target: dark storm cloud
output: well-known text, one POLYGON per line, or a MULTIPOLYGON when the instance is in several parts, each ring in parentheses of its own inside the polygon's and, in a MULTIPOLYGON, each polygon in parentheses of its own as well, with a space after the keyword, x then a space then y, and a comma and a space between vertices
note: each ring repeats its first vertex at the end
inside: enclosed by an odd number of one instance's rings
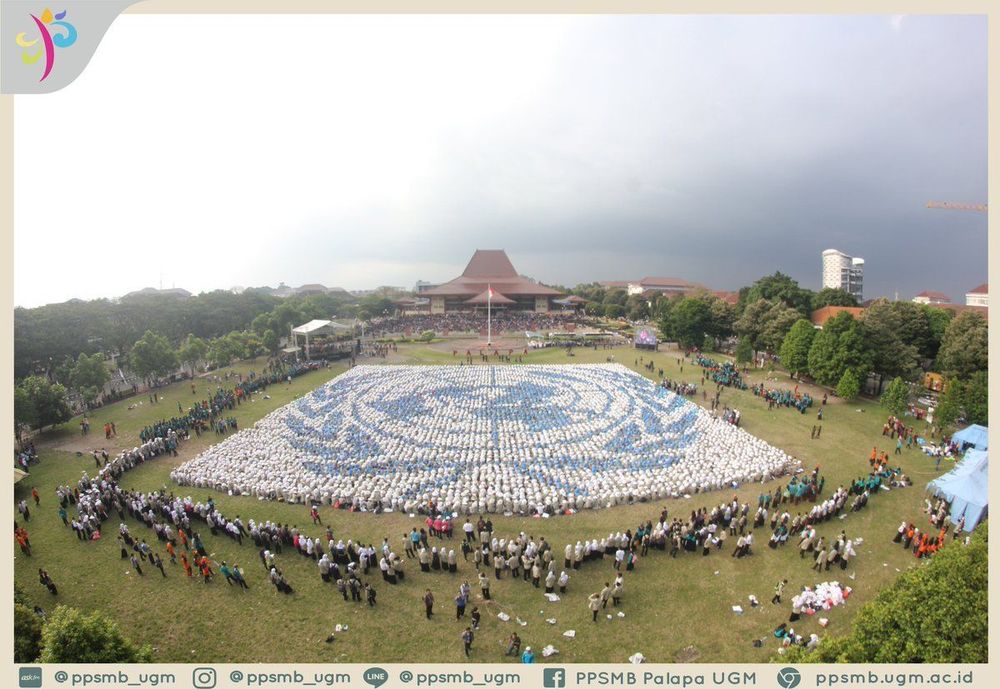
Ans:
POLYGON ((505 248, 522 274, 558 284, 669 274, 720 289, 735 289, 778 269, 818 289, 822 250, 832 247, 866 259, 865 296, 940 290, 957 299, 987 278, 986 215, 924 208, 927 200, 985 203, 987 190, 986 19, 960 16, 508 17, 325 17, 310 18, 224 18, 251 39, 279 31, 303 31, 300 60, 315 65, 323 84, 291 67, 291 57, 212 41, 213 18, 184 29, 229 70, 225 94, 195 56, 174 55, 173 36, 128 17, 107 39, 81 86, 23 106, 19 128, 18 252, 25 262, 52 242, 52 227, 85 228, 60 241, 73 261, 50 272, 68 276, 65 284, 23 271, 15 276, 20 304, 84 295, 73 266, 112 263, 120 268, 93 289, 118 294, 156 283, 156 276, 193 291, 237 285, 319 282, 353 288, 453 278, 476 248, 505 248), (140 238, 192 247, 183 260, 161 261, 148 270, 140 238), (118 88, 134 51, 143 50, 142 75, 126 98, 118 88), (114 135, 93 105, 95 97, 121 115, 114 135), (52 107, 78 116, 57 122, 63 135, 52 144, 52 107), (269 104, 261 99, 256 73, 266 72, 273 83, 269 104), (57 155, 64 164, 42 174, 29 166, 57 155), (142 145, 97 145, 116 136, 142 145), (48 204, 49 187, 59 190, 61 204, 48 204), (163 97, 180 88, 189 100, 163 97), (98 174, 89 167, 96 156, 104 166, 98 174), (107 240, 93 243, 91 229, 107 240))
POLYGON ((547 90, 499 125, 459 127, 437 142, 443 163, 422 189, 428 210, 420 232, 392 240, 390 223, 380 225, 378 208, 367 209, 374 232, 336 240, 344 255, 403 262, 416 256, 453 266, 452 277, 476 247, 506 247, 521 271, 546 281, 568 284, 589 280, 672 274, 723 289, 734 289, 776 269, 791 274, 808 287, 819 288, 820 251, 832 247, 866 258, 866 294, 908 297, 924 289, 938 289, 957 298, 986 278, 986 216, 925 209, 926 200, 986 201, 986 72, 985 21, 963 17, 706 18, 610 19, 567 41, 547 90))

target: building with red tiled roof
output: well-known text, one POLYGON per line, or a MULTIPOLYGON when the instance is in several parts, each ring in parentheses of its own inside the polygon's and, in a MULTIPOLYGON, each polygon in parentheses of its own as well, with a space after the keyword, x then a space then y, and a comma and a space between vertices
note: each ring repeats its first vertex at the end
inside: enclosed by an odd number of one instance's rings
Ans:
POLYGON ((988 288, 988 283, 983 283, 966 293, 966 306, 973 306, 988 307, 989 305, 988 288))
POLYGON ((856 320, 864 313, 865 309, 861 307, 828 306, 812 311, 811 321, 816 328, 822 329, 823 325, 831 318, 843 312, 849 312, 856 320))
POLYGON ((420 295, 430 299, 431 313, 440 313, 469 310, 487 305, 487 291, 492 288, 493 294, 489 301, 495 306, 515 310, 549 312, 552 298, 562 296, 559 292, 518 274, 504 250, 476 250, 461 276, 436 287, 423 291, 420 295))
POLYGON ((941 304, 932 306, 951 311, 956 316, 965 312, 972 312, 980 314, 985 319, 988 321, 988 306, 972 305, 950 304, 941 304))
POLYGON ((736 305, 739 300, 739 292, 721 291, 713 291, 712 294, 730 305, 736 305))
POLYGON ((645 277, 638 281, 629 283, 627 289, 630 295, 636 294, 657 293, 669 293, 684 294, 692 291, 700 286, 682 279, 670 277, 645 277))
POLYGON ((912 301, 919 304, 951 304, 951 298, 940 292, 931 290, 927 290, 920 293, 915 296, 912 301))

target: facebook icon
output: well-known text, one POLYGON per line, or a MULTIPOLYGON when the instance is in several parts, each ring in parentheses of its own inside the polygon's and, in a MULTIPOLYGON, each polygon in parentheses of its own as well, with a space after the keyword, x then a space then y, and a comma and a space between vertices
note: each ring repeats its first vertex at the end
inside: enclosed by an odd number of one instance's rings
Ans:
POLYGON ((543 684, 546 689, 563 689, 565 686, 565 670, 562 668, 545 668, 543 674, 543 684))

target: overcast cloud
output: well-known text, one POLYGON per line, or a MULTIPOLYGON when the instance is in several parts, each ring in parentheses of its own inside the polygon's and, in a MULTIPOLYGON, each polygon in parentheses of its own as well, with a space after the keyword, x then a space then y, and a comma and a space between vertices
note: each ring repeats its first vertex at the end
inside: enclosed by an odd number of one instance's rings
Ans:
POLYGON ((18 98, 16 106, 15 302, 20 305, 109 296, 161 284, 192 290, 315 282, 352 289, 455 278, 475 248, 505 248, 520 272, 559 285, 664 274, 732 290, 778 269, 817 290, 822 249, 835 248, 866 258, 865 297, 940 290, 957 299, 987 278, 986 214, 925 209, 928 199, 985 203, 987 191, 987 87, 986 20, 974 17, 574 17, 126 16, 118 18, 80 79, 57 94, 18 98))

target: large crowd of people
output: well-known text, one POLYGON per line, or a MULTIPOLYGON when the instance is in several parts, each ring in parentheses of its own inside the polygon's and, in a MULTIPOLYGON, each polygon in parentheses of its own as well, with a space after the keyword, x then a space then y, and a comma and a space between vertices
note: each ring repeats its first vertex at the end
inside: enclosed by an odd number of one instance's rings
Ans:
MULTIPOLYGON (((487 313, 483 310, 478 311, 379 317, 371 320, 366 327, 366 335, 378 338, 409 333, 418 335, 429 330, 439 334, 466 333, 478 333, 487 327, 487 313)), ((581 325, 589 322, 575 312, 563 312, 541 313, 501 309, 494 309, 490 317, 492 333, 498 336, 504 333, 523 333, 529 331, 560 331, 568 325, 581 325)))
POLYGON ((550 514, 660 498, 725 487, 781 475, 796 465, 790 456, 617 364, 578 366, 450 366, 359 366, 209 449, 172 472, 172 479, 180 484, 301 503, 338 504, 365 511, 416 511, 419 506, 433 504, 444 512, 550 514))
MULTIPOLYGON (((790 541, 817 572, 848 568, 859 542, 843 529, 828 541, 816 527, 861 509, 883 491, 911 485, 901 468, 890 466, 889 453, 872 448, 869 471, 828 494, 819 467, 807 473, 789 456, 738 429, 738 410, 710 414, 681 397, 694 394, 696 386, 664 379, 657 386, 619 366, 545 367, 358 367, 240 433, 231 412, 250 396, 317 367, 311 363, 252 373, 175 416, 142 429, 141 444, 114 457, 94 451, 96 474, 57 489, 61 521, 81 541, 99 541, 104 524, 116 521, 121 557, 136 575, 168 579, 168 569, 209 585, 220 578, 246 592, 251 579, 237 561, 214 560, 202 532, 254 548, 269 583, 284 596, 296 593, 282 569, 283 558, 299 557, 314 561, 319 579, 347 603, 377 605, 376 576, 387 586, 397 586, 407 576, 455 576, 455 618, 464 627, 468 607, 470 624, 458 635, 469 657, 482 619, 469 578, 483 601, 495 601, 490 583, 509 579, 556 597, 567 593, 573 573, 589 563, 611 566, 605 584, 584 598, 594 624, 625 601, 626 579, 654 550, 671 557, 755 557, 758 534, 769 534, 768 548, 781 549, 790 541), (488 513, 557 514, 760 482, 788 473, 790 478, 752 501, 729 500, 672 519, 666 510, 634 527, 559 547, 531 534, 501 535, 495 531, 488 513), (208 493, 202 500, 162 491, 127 490, 118 483, 127 470, 158 456, 176 453, 181 441, 211 429, 228 437, 171 474, 179 484, 307 504, 311 527, 224 516, 208 493), (322 523, 321 510, 326 506, 356 511, 420 513, 423 524, 378 545, 344 538, 322 523)), ((928 529, 902 521, 893 540, 918 558, 930 557, 944 544, 948 531, 948 503, 927 501, 928 529)), ((844 603, 852 589, 833 581, 805 587, 791 597, 791 623, 844 603)), ((713 413, 722 387, 748 388, 738 368, 698 356, 703 388, 710 381, 718 386, 713 413)), ((891 416, 882 430, 899 451, 917 440, 915 431, 891 416)), ((752 393, 780 406, 812 405, 808 395, 777 396, 760 385, 752 393)), ((783 645, 818 645, 818 635, 803 637, 783 623, 774 633, 783 645)), ((515 631, 505 643, 506 653, 532 663, 535 655, 515 631)), ((27 530, 16 522, 14 535, 23 555, 32 556, 27 530)), ((419 597, 429 620, 434 614, 434 595, 428 590, 419 597)), ((40 567, 39 583, 57 596, 53 579, 40 567)), ((31 505, 24 499, 17 506, 24 524, 31 520, 31 505)), ((33 445, 18 454, 26 469, 33 457, 33 445)), ((777 584, 772 602, 779 605, 786 580, 777 584)))

